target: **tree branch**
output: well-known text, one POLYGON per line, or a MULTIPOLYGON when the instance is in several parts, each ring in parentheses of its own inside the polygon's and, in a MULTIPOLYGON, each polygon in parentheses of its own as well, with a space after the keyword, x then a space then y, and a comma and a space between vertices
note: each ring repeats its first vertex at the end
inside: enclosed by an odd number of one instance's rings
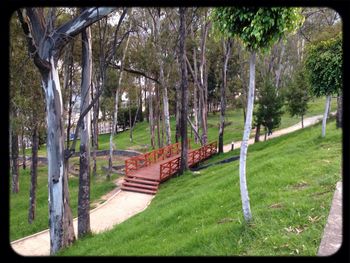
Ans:
MULTIPOLYGON (((148 76, 147 74, 136 69, 132 69, 124 67, 123 70, 130 73, 144 76, 146 78, 152 80, 158 84, 160 84, 160 81, 159 83, 158 79, 148 76)), ((115 64, 111 62, 110 61, 109 66, 110 66, 115 69, 121 69, 121 66, 115 64)))
POLYGON ((85 10, 80 15, 61 26, 51 34, 54 41, 54 49, 57 50, 61 49, 69 40, 71 38, 75 36, 81 32, 85 28, 89 26, 103 17, 106 16, 115 10, 116 8, 112 7, 104 8, 89 8, 85 10))

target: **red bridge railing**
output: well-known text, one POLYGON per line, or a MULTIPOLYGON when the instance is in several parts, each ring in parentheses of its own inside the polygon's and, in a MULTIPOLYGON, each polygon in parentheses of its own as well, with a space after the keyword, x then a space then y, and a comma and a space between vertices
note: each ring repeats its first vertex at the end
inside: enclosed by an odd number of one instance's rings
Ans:
MULTIPOLYGON (((177 142, 179 143, 172 144, 152 151, 141 155, 130 158, 126 160, 125 161, 125 175, 127 176, 132 174, 136 171, 144 167, 150 166, 150 165, 174 156, 180 153, 181 149, 181 142, 177 142)), ((190 142, 188 142, 189 147, 190 149, 190 142)))
MULTIPOLYGON (((205 159, 206 159, 217 152, 217 141, 210 143, 201 147, 201 148, 195 150, 191 150, 188 154, 188 163, 189 167, 190 167, 205 159)), ((180 165, 181 157, 177 157, 172 159, 167 162, 160 165, 160 181, 162 181, 176 173, 180 168, 180 165)))

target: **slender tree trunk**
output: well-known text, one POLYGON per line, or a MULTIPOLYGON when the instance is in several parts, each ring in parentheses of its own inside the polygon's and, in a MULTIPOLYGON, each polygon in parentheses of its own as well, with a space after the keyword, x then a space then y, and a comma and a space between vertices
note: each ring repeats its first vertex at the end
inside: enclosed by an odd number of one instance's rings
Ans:
POLYGON ((24 171, 26 168, 26 162, 25 147, 26 149, 24 134, 24 124, 22 127, 21 142, 22 158, 22 167, 24 171))
POLYGON ((132 123, 131 108, 131 102, 129 97, 129 104, 128 102, 129 106, 128 104, 129 108, 128 106, 129 120, 129 133, 130 131, 129 136, 130 142, 132 142, 132 123))
POLYGON ((188 156, 188 152, 187 129, 187 122, 188 92, 187 69, 185 58, 185 46, 186 32, 185 28, 186 22, 186 8, 181 7, 179 8, 180 12, 180 55, 181 77, 181 122, 180 120, 181 126, 180 130, 181 138, 181 160, 180 165, 179 174, 183 174, 184 171, 188 169, 188 161, 187 163, 188 156))
POLYGON ((129 33, 126 40, 126 44, 122 54, 120 72, 118 76, 117 83, 115 98, 114 112, 113 116, 113 120, 112 131, 110 135, 110 146, 109 161, 109 165, 107 174, 107 178, 110 179, 113 163, 113 148, 116 148, 116 146, 113 142, 114 137, 117 132, 118 118, 117 120, 118 114, 118 113, 119 91, 121 86, 123 74, 124 64, 125 59, 129 43, 129 33))
MULTIPOLYGON (((149 103, 149 123, 151 139, 151 143, 152 149, 155 149, 155 136, 154 123, 153 106, 153 99, 152 90, 150 86, 149 91, 148 99, 149 103)), ((146 83, 149 81, 145 80, 146 83)))
POLYGON ((330 105, 331 99, 331 95, 329 95, 326 97, 325 110, 322 123, 322 137, 325 137, 326 133, 326 124, 328 116, 330 105))
MULTIPOLYGON (((92 134, 93 134, 92 139, 93 137, 92 143, 92 147, 93 155, 92 153, 93 159, 93 164, 92 173, 95 178, 97 175, 97 167, 96 152, 98 149, 98 138, 99 134, 98 123, 99 101, 98 99, 97 101, 93 107, 93 111, 92 130, 93 131, 92 134)), ((94 87, 96 88, 96 92, 95 94, 98 94, 98 86, 100 85, 92 85, 91 94, 91 99, 94 99, 94 93, 93 91, 94 87)))
POLYGON ((157 136, 158 148, 162 148, 162 144, 160 134, 160 109, 159 96, 159 89, 157 85, 156 86, 155 88, 156 94, 155 93, 156 99, 156 103, 155 114, 157 130, 157 136))
MULTIPOLYGON (((11 150, 12 170, 12 193, 18 193, 19 191, 19 172, 18 153, 19 155, 18 146, 18 135, 14 127, 11 127, 11 150)), ((16 114, 17 113, 13 112, 13 115, 16 116, 16 114)))
MULTIPOLYGON (((198 121, 199 116, 198 97, 198 88, 196 84, 194 86, 193 96, 194 114, 194 128, 197 134, 198 134, 199 130, 199 119, 198 121)), ((193 59, 194 67, 193 65, 194 71, 194 76, 195 81, 198 81, 197 59, 197 55, 196 48, 194 45, 193 50, 193 59)), ((191 22, 191 33, 192 41, 195 41, 193 26, 191 22)), ((195 139, 195 143, 197 144, 201 141, 199 137, 196 136, 195 139)))
POLYGON ((280 79, 282 68, 282 61, 284 54, 285 50, 285 46, 281 40, 281 51, 278 62, 278 69, 276 71, 276 89, 279 89, 280 83, 280 79))
MULTIPOLYGON (((90 122, 91 122, 89 113, 85 115, 85 116, 79 128, 81 137, 80 142, 80 161, 79 182, 78 205, 78 237, 80 238, 91 232, 90 225, 90 122)), ((90 88, 92 81, 92 58, 91 35, 91 29, 88 28, 82 31, 82 72, 81 95, 82 96, 81 103, 81 114, 84 112, 90 103, 90 88)))
POLYGON ((181 122, 180 123, 181 113, 181 96, 180 85, 176 84, 175 88, 176 88, 176 123, 175 141, 178 142, 179 142, 180 138, 181 122))
POLYGON ((246 178, 246 162, 248 146, 248 142, 252 124, 252 119, 254 103, 255 78, 255 68, 256 52, 252 51, 250 59, 250 76, 248 96, 247 109, 247 114, 245 123, 244 130, 243 138, 240 150, 240 165, 239 169, 240 173, 240 189, 242 202, 243 214, 246 222, 250 222, 252 218, 252 214, 251 214, 249 198, 247 185, 246 178))
POLYGON ((336 124, 337 128, 342 128, 343 126, 342 120, 343 118, 343 95, 341 90, 340 93, 337 98, 337 107, 336 120, 336 124))
POLYGON ((304 115, 301 115, 301 120, 302 128, 304 128, 304 115))
MULTIPOLYGON (((134 120, 130 128, 130 141, 133 142, 133 130, 137 120, 139 117, 139 113, 140 109, 142 106, 142 101, 139 100, 139 103, 137 108, 136 113, 134 117, 134 120)), ((142 93, 139 94, 142 95, 142 93)))
POLYGON ((31 224, 35 218, 36 208, 36 197, 37 177, 37 172, 38 156, 39 136, 37 123, 33 128, 32 141, 32 152, 31 169, 30 173, 31 179, 30 190, 29 203, 28 220, 29 224, 31 224))
POLYGON ((224 54, 223 59, 222 80, 221 90, 220 109, 220 115, 219 136, 219 153, 223 153, 223 140, 225 123, 225 119, 226 101, 226 97, 227 77, 227 66, 231 50, 232 42, 230 38, 227 42, 223 39, 223 46, 224 54))
POLYGON ((261 124, 257 124, 256 128, 255 139, 255 143, 259 142, 260 140, 260 134, 261 124))

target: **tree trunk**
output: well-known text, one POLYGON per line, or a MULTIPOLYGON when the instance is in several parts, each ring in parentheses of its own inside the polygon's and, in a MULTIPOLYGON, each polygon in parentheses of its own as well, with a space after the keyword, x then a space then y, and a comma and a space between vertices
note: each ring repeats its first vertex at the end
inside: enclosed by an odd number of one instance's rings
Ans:
POLYGON ((186 32, 185 28, 186 22, 186 8, 181 7, 179 8, 180 12, 180 55, 181 77, 181 122, 180 120, 181 126, 180 130, 181 138, 181 160, 180 165, 179 174, 183 174, 184 171, 188 169, 188 161, 187 163, 188 156, 188 152, 187 129, 187 119, 188 97, 188 89, 187 72, 187 68, 185 58, 185 46, 186 32))
POLYGON ((117 84, 115 97, 115 101, 113 119, 112 131, 110 135, 110 146, 109 161, 109 165, 107 174, 107 178, 110 179, 113 163, 113 148, 116 148, 115 144, 113 143, 113 139, 114 137, 117 132, 118 118, 117 120, 118 114, 119 93, 122 81, 124 64, 125 58, 129 43, 129 33, 126 40, 126 44, 122 54, 120 72, 117 79, 117 84))
POLYGON ((281 51, 278 61, 278 69, 276 71, 276 88, 278 91, 280 84, 280 79, 282 68, 282 61, 285 50, 285 46, 281 40, 281 51))
MULTIPOLYGON (((151 86, 149 88, 148 100, 149 104, 149 123, 151 139, 151 143, 152 149, 155 149, 155 137, 154 120, 153 103, 153 94, 151 86)), ((145 80, 145 83, 148 83, 148 80, 145 80)))
MULTIPOLYGON (((14 127, 11 127, 11 150, 12 170, 12 193, 18 193, 19 191, 19 168, 18 157, 19 153, 18 144, 18 135, 14 127)), ((13 112, 14 115, 17 113, 13 112)))
MULTIPOLYGON (((96 152, 98 149, 98 138, 99 134, 98 125, 99 102, 99 100, 97 100, 93 107, 93 111, 92 130, 92 138, 93 164, 92 173, 95 178, 97 175, 97 167, 96 152)), ((92 85, 91 94, 91 98, 94 99, 94 95, 93 88, 94 86, 96 89, 96 93, 94 94, 98 94, 98 86, 100 85, 92 85)))
POLYGON ((57 68, 56 64, 53 57, 50 57, 51 70, 47 74, 43 74, 43 84, 46 98, 47 116, 47 131, 48 141, 47 145, 48 165, 49 204, 50 243, 50 253, 54 254, 60 249, 74 242, 75 238, 74 233, 72 217, 69 204, 68 179, 68 163, 64 162, 64 144, 63 117, 63 108, 61 91, 57 68))
POLYGON ((131 102, 129 97, 129 104, 128 102, 129 106, 128 104, 129 108, 128 106, 129 120, 129 132, 130 130, 129 137, 131 143, 132 141, 132 123, 131 108, 131 102))
POLYGON ((170 145, 171 143, 171 135, 170 120, 169 111, 168 92, 164 76, 164 66, 162 56, 162 48, 160 44, 160 11, 156 10, 158 11, 156 15, 155 14, 154 25, 154 29, 156 42, 155 44, 157 51, 156 55, 157 61, 159 65, 159 77, 160 85, 162 88, 163 109, 164 119, 165 132, 166 138, 166 142, 165 140, 166 145, 170 145))
POLYGON ((328 116, 330 105, 331 99, 331 95, 329 95, 326 97, 325 110, 322 123, 322 137, 325 137, 326 133, 326 124, 328 116))
POLYGON ((302 128, 304 128, 304 117, 303 119, 304 115, 301 115, 301 120, 302 128))
POLYGON ((156 121, 157 131, 157 136, 158 148, 162 148, 162 144, 160 134, 160 103, 158 97, 159 99, 159 89, 157 85, 156 85, 155 89, 156 93, 155 95, 156 99, 155 117, 156 121))
POLYGON ((22 167, 24 171, 26 168, 26 161, 25 148, 26 148, 24 136, 24 126, 22 126, 21 142, 22 158, 22 167))
POLYGON ((255 139, 255 143, 259 142, 260 140, 260 134, 261 124, 257 124, 256 128, 255 139))
POLYGON ((248 96, 247 109, 247 114, 245 123, 244 130, 243 138, 240 151, 240 165, 239 169, 240 173, 240 189, 242 202, 243 214, 246 222, 250 222, 252 218, 252 214, 251 214, 249 198, 246 180, 246 162, 248 146, 248 142, 252 124, 252 119, 254 103, 255 79, 255 65, 256 55, 255 51, 252 50, 250 60, 250 76, 248 96))
POLYGON ((176 143, 179 142, 180 138, 181 134, 180 136, 181 125, 180 121, 181 117, 181 96, 180 85, 176 84, 175 89, 176 87, 176 95, 175 93, 176 99, 176 126, 175 139, 176 143))
POLYGON ((227 42, 223 39, 223 46, 224 54, 223 59, 222 80, 221 90, 220 109, 220 115, 219 136, 219 153, 223 153, 223 141, 225 122, 225 118, 226 102, 226 98, 227 78, 227 66, 231 50, 232 43, 231 39, 228 39, 227 42))
MULTIPOLYGON (((197 134, 198 134, 199 130, 199 122, 198 118, 199 116, 198 97, 198 88, 196 84, 194 86, 193 97, 193 101, 194 109, 193 107, 194 113, 194 128, 197 134)), ((194 76, 193 76, 196 81, 198 81, 197 59, 197 55, 196 48, 194 45, 193 50, 193 54, 194 72, 194 76)), ((191 33, 192 41, 196 41, 195 40, 193 29, 193 25, 191 22, 191 33)), ((202 141, 200 139, 200 138, 196 136, 195 139, 195 143, 197 144, 202 141)))
POLYGON ((31 178, 30 191, 29 202, 28 221, 30 225, 35 218, 36 206, 36 197, 37 177, 37 172, 38 156, 39 136, 38 128, 37 124, 33 127, 32 142, 32 152, 31 169, 30 174, 31 178))
POLYGON ((341 90, 340 93, 337 98, 337 107, 336 120, 336 124, 337 128, 342 128, 343 126, 342 120, 343 118, 343 95, 341 90))
MULTIPOLYGON (((91 232, 90 225, 90 122, 91 122, 89 113, 85 115, 85 116, 80 126, 80 161, 79 182, 78 205, 78 237, 80 238, 91 232)), ((92 81, 92 58, 91 35, 91 29, 89 28, 82 31, 82 71, 81 94, 82 99, 80 112, 83 113, 90 103, 90 88, 92 81)))

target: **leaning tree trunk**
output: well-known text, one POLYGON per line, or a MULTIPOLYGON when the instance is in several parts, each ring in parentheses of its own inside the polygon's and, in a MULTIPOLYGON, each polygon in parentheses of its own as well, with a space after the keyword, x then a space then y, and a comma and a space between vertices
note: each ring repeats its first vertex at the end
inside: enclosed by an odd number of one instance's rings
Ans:
POLYGON ((12 193, 18 193, 19 191, 19 168, 18 157, 19 153, 18 144, 18 135, 13 126, 11 129, 11 151, 12 171, 12 193))
POLYGON ((250 59, 250 76, 248 96, 247 109, 246 121, 245 122, 243 138, 241 145, 240 154, 240 165, 239 169, 240 175, 240 189, 242 202, 243 214, 246 222, 250 222, 252 218, 252 214, 251 214, 249 198, 246 180, 246 162, 248 146, 248 142, 250 134, 252 124, 252 120, 254 103, 255 78, 255 63, 256 55, 255 51, 252 51, 250 59))
POLYGON ((179 142, 180 138, 181 134, 180 136, 181 125, 180 121, 181 115, 181 98, 180 85, 176 84, 175 83, 176 87, 175 85, 176 95, 175 93, 176 99, 176 124, 175 139, 176 143, 179 142))
POLYGON ((31 179, 30 190, 29 202, 28 221, 30 225, 32 222, 35 218, 36 206, 36 197, 37 177, 37 171, 38 155, 39 137, 38 126, 36 123, 33 129, 32 140, 32 153, 31 168, 30 175, 31 179))
MULTIPOLYGON (((90 115, 88 112, 83 119, 80 125, 80 161, 79 182, 78 205, 78 236, 79 238, 91 232, 90 225, 90 115)), ((92 59, 91 36, 91 29, 89 28, 82 31, 82 66, 81 101, 81 116, 90 103, 90 88, 92 80, 92 59)))
POLYGON ((220 113, 220 117, 219 136, 219 153, 223 153, 223 140, 225 121, 226 100, 227 75, 227 66, 231 50, 232 41, 228 38, 227 43, 224 39, 223 41, 224 57, 223 56, 222 82, 221 88, 220 113))
MULTIPOLYGON (((97 157, 96 152, 98 149, 98 138, 99 134, 98 125, 98 120, 99 104, 99 100, 97 100, 93 107, 93 111, 92 130, 92 135, 93 133, 92 139, 93 137, 92 143, 92 147, 93 155, 92 153, 93 159, 93 164, 92 173, 95 178, 97 175, 97 157)), ((94 93, 93 91, 94 87, 97 89, 95 94, 97 95, 98 93, 98 85, 94 85, 92 82, 91 97, 91 99, 94 99, 94 93)))
POLYGON ((343 126, 342 120, 343 118, 343 95, 341 90, 340 93, 337 98, 337 107, 336 120, 336 124, 337 128, 342 128, 343 126))
POLYGON ((181 78, 181 117, 180 121, 181 125, 180 129, 181 139, 181 158, 180 165, 179 174, 183 174, 184 171, 188 169, 188 161, 187 163, 188 156, 188 152, 187 129, 187 120, 188 98, 188 89, 187 72, 187 68, 185 58, 185 46, 186 32, 185 28, 186 20, 186 8, 180 6, 180 45, 179 43, 180 51, 181 78))
POLYGON ((325 110, 322 123, 322 137, 325 137, 326 133, 326 124, 328 116, 330 105, 331 99, 331 95, 329 95, 326 97, 325 110))

